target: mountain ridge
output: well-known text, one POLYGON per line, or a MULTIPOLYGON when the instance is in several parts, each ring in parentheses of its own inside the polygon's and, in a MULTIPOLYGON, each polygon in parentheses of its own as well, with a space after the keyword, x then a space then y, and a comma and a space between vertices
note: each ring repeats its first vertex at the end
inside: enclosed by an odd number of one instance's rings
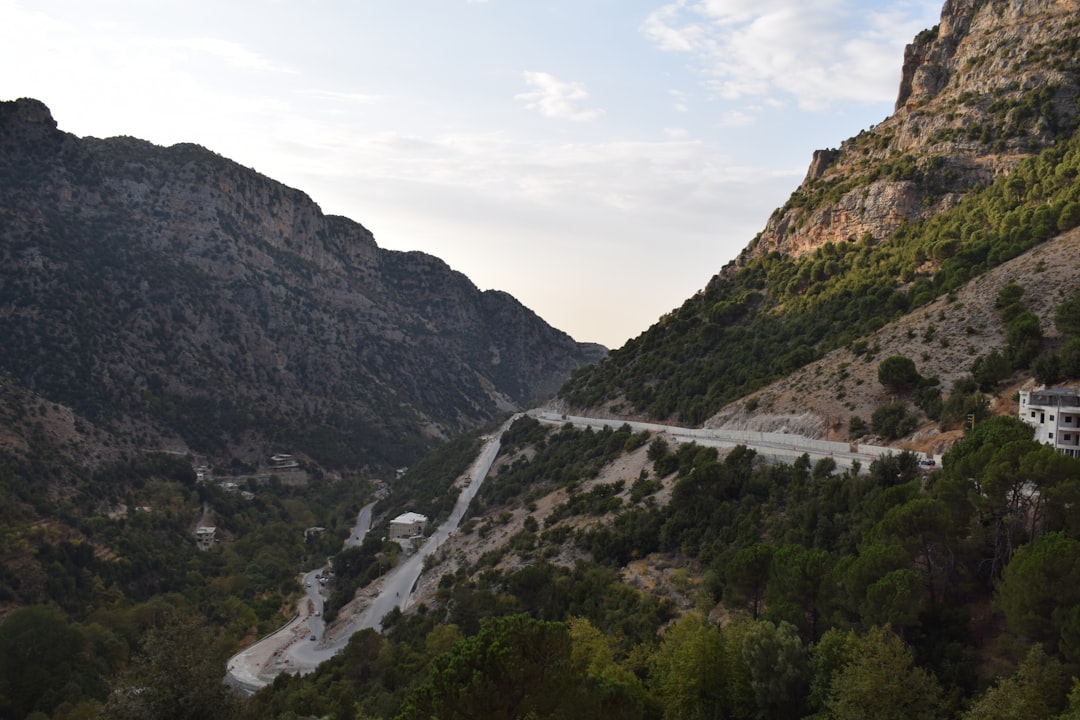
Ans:
MULTIPOLYGON (((815 152, 805 179, 736 258, 719 270, 700 291, 600 363, 577 371, 554 404, 578 412, 699 425, 722 409, 841 347, 854 347, 906 313, 957 291, 968 280, 1080 223, 1075 189, 1077 120, 1080 109, 1080 6, 1073 0, 1025 2, 945 2, 939 26, 921 32, 907 48, 896 110, 889 118, 830 149, 815 152)), ((1052 318, 1040 317, 1044 329, 1052 318)))
POLYGON ((113 437, 109 454, 150 445, 189 451, 227 463, 231 457, 254 463, 275 451, 292 450, 328 467, 404 465, 432 442, 527 404, 555 390, 572 368, 603 355, 601 346, 574 342, 505 293, 478 290, 465 276, 426 253, 381 250, 368 229, 344 217, 324 215, 309 197, 198 146, 186 143, 163 148, 135 138, 81 139, 60 131, 44 103, 26 99, 0 104, 0 182, 3 186, 4 266, 0 280, 0 330, 9 341, 0 356, 0 371, 42 397, 65 405, 113 437))
POLYGON ((804 180, 785 204, 771 215, 764 229, 731 264, 732 270, 744 266, 750 259, 775 251, 794 256, 809 253, 828 242, 840 242, 868 234, 883 241, 905 221, 924 219, 951 207, 969 190, 1012 170, 1021 159, 1048 146, 1076 124, 1080 86, 1075 43, 1080 26, 1080 4, 1072 0, 1007 1, 953 0, 944 3, 939 26, 923 31, 906 48, 894 114, 841 143, 839 148, 816 151, 804 180))

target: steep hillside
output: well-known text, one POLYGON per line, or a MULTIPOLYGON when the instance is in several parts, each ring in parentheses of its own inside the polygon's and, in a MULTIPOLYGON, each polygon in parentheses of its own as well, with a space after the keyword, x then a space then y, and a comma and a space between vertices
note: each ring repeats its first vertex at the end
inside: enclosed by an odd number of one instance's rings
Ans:
POLYGON ((179 709, 202 718, 378 717, 589 718, 1080 718, 1080 461, 1034 439, 1009 405, 1024 383, 1080 379, 1080 136, 1077 132, 1077 2, 968 1, 946 3, 941 26, 920 35, 907 53, 895 117, 815 159, 807 179, 748 249, 695 296, 605 360, 576 370, 554 404, 615 419, 602 430, 546 425, 524 415, 502 435, 499 456, 479 489, 471 471, 482 429, 442 444, 377 493, 375 529, 354 546, 357 511, 373 494, 357 476, 300 485, 199 483, 186 457, 135 453, 90 474, 83 464, 136 447, 202 447, 241 458, 293 446, 318 458, 348 457, 354 440, 371 463, 403 457, 424 438, 485 418, 541 386, 511 382, 525 366, 539 377, 586 353, 498 294, 482 294, 430 257, 380 251, 361 226, 320 215, 306 198, 191 145, 162 149, 128 139, 80 140, 56 131, 45 108, 31 101, 0 105, 0 211, 5 267, 0 280, 0 361, 0 689, 0 717, 165 717, 179 709), (333 561, 321 618, 305 599, 309 638, 325 642, 331 622, 364 605, 408 549, 378 530, 406 508, 442 520, 465 484, 477 492, 465 520, 426 562, 410 599, 309 674, 284 673, 251 699, 226 698, 221 681, 225 658, 295 613, 299 574, 333 561), (621 424, 629 416, 843 439, 867 438, 945 456, 932 471, 911 452, 886 453, 857 468, 828 455, 780 463, 745 446, 722 450, 621 424), (192 531, 209 521, 222 541, 197 550, 192 531), (912 365, 902 382, 881 381, 889 358, 912 365), (545 341, 566 351, 537 366, 527 361, 545 341), (79 474, 78 494, 58 481, 79 474))
MULTIPOLYGON (((839 150, 817 152, 805 181, 738 258, 711 279, 705 289, 596 366, 579 371, 559 394, 563 406, 619 417, 642 416, 698 425, 734 402, 844 347, 863 356, 875 332, 942 297, 953 297, 969 281, 1080 224, 1080 140, 1075 136, 1080 88, 1080 26, 1074 2, 948 2, 939 27, 923 32, 907 50, 896 113, 879 125, 843 143, 839 150)), ((1000 342, 991 335, 971 344, 970 362, 949 367, 954 376, 971 370, 971 362, 1000 342)), ((846 428, 851 409, 829 419, 846 428)), ((1032 357, 1015 361, 1013 370, 1026 369, 1032 357)), ((1045 333, 1053 321, 1045 314, 1038 316, 1045 333)))
POLYGON ((1080 89, 1080 3, 1070 0, 1011 1, 951 0, 944 5, 939 25, 920 34, 906 49, 895 113, 879 124, 842 143, 838 149, 818 150, 803 182, 739 258, 735 267, 775 250, 792 257, 806 254, 830 242, 842 242, 868 235, 879 240, 887 238, 905 221, 926 219, 955 204, 964 193, 1011 170, 1023 158, 1052 145, 1076 126, 1080 89))
MULTIPOLYGON (((294 452, 331 467, 392 466, 408 463, 433 441, 485 421, 555 390, 573 368, 602 356, 603 348, 578 343, 552 328, 504 292, 480 292, 468 279, 427 254, 383 251, 364 227, 348 219, 323 215, 309 197, 192 144, 162 148, 131 138, 81 139, 58 130, 47 108, 33 99, 0 103, 0 337, 0 368, 5 386, 66 408, 78 418, 60 445, 80 448, 80 460, 91 462, 134 448, 203 453, 223 465, 235 458, 252 464, 274 452, 294 452)), ((6 434, 26 437, 27 429, 15 417, 6 434)))
MULTIPOLYGON (((921 376, 938 380, 940 393, 951 395, 972 374, 979 358, 1008 351, 1008 327, 1002 312, 994 304, 1005 285, 1013 284, 1023 288, 1023 304, 1040 319, 1047 347, 1059 347, 1062 339, 1052 319, 1061 303, 1080 290, 1080 228, 1076 228, 992 269, 953 292, 916 309, 864 338, 862 342, 838 349, 734 403, 728 405, 704 422, 706 427, 791 432, 822 439, 847 439, 852 416, 869 422, 875 410, 897 398, 877 378, 880 362, 893 355, 911 358, 921 376)), ((928 422, 901 446, 929 453, 943 453, 962 432, 944 432, 938 422, 928 422)), ((996 414, 1015 414, 1012 396, 1016 384, 1031 383, 1030 370, 1020 370, 992 388, 990 409, 996 414)))

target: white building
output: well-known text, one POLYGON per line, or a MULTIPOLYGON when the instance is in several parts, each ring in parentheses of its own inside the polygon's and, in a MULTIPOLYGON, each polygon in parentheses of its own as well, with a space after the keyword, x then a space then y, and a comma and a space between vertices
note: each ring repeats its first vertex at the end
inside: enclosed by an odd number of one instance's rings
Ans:
POLYGON ((1080 457, 1080 392, 1075 388, 1042 388, 1031 390, 1020 390, 1019 419, 1035 427, 1035 440, 1051 445, 1061 452, 1073 457, 1080 457))
POLYGON ((391 540, 406 539, 422 535, 426 527, 428 520, 425 516, 417 513, 407 512, 391 520, 389 526, 389 536, 391 540))
POLYGON ((271 456, 270 461, 272 469, 286 469, 299 467, 298 461, 290 454, 279 453, 271 456))
POLYGON ((210 526, 198 526, 195 532, 196 542, 198 550, 209 550, 213 545, 216 540, 215 534, 216 532, 216 527, 210 526))

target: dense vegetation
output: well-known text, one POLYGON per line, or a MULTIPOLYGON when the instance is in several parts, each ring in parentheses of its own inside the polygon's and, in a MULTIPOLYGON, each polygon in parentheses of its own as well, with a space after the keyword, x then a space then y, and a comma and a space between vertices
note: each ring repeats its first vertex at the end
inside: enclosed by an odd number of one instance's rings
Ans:
MULTIPOLYGON (((286 620, 299 591, 296 575, 339 550, 371 485, 354 477, 339 481, 313 480, 308 486, 284 486, 276 476, 263 485, 251 481, 233 493, 214 483, 198 483, 189 458, 160 454, 143 456, 89 473, 66 486, 58 484, 61 468, 54 457, 34 452, 24 456, 0 454, 0 604, 19 607, 0 626, 0 718, 23 718, 36 711, 57 717, 89 717, 136 678, 164 672, 163 662, 195 662, 203 678, 194 685, 214 697, 221 680, 224 658, 243 642, 276 628, 286 620), (204 514, 224 541, 205 553, 196 549, 192 533, 204 514), (161 642, 161 656, 144 654, 161 642), (304 533, 313 526, 325 527, 324 533, 304 533), (198 661, 175 656, 195 652, 198 661)), ((124 717, 167 717, 133 711, 124 717)))
MULTIPOLYGON (((1080 559, 1080 463, 1031 440, 1030 427, 1007 417, 984 421, 946 456, 944 466, 926 477, 910 452, 884 457, 865 470, 838 471, 831 461, 767 464, 742 447, 721 458, 714 449, 688 444, 674 448, 655 438, 647 449, 653 471, 614 491, 620 503, 580 507, 578 515, 607 515, 606 522, 575 527, 554 512, 532 527, 530 542, 511 541, 504 553, 443 577, 434 605, 390 620, 383 636, 368 631, 355 636, 346 652, 306 680, 282 678, 247 708, 262 718, 314 715, 377 717, 607 717, 652 718, 1072 717, 1080 708, 1080 695, 1070 697, 1070 678, 1080 673, 1077 615, 1080 559), (667 599, 629 587, 619 577, 627 561, 657 551, 669 559, 676 594, 667 599), (571 544, 593 559, 567 567, 545 560, 571 544), (665 478, 674 484, 669 503, 655 502, 648 482, 665 478)), ((604 463, 623 455, 615 446, 645 452, 630 428, 580 431, 566 427, 548 431, 525 419, 512 430, 509 468, 489 482, 487 519, 560 487, 583 499, 610 485, 588 481, 604 463), (570 449, 592 459, 575 463, 570 449)))
POLYGON ((590 407, 621 398, 624 409, 696 425, 725 405, 841 346, 867 353, 864 337, 904 314, 962 286, 965 282, 1063 231, 1080 225, 1080 134, 1020 163, 1015 170, 984 189, 970 192, 957 206, 924 222, 905 224, 889 238, 862 237, 828 245, 797 259, 774 252, 751 260, 744 266, 715 278, 707 288, 600 363, 577 371, 561 393, 575 406, 590 407))
MULTIPOLYGON (((797 259, 772 252, 733 268, 604 363, 577 373, 563 395, 579 407, 621 401, 622 409, 697 424, 720 407, 841 346, 878 363, 878 381, 897 398, 865 420, 851 417, 850 435, 906 436, 924 417, 969 431, 930 475, 906 451, 843 471, 831 460, 769 463, 744 446, 725 453, 692 444, 677 446, 627 426, 583 431, 521 419, 504 435, 502 469, 486 482, 459 534, 484 539, 514 523, 508 542, 442 575, 430 602, 353 636, 345 651, 305 678, 285 675, 248 701, 232 696, 221 682, 225 658, 286 618, 298 593, 297 573, 336 556, 327 619, 398 560, 402 549, 373 532, 359 547, 338 551, 371 487, 356 476, 334 481, 318 475, 305 487, 244 482, 239 493, 196 481, 188 458, 141 454, 92 472, 47 446, 45 405, 8 403, 3 420, 27 446, 0 455, 0 720, 102 718, 781 718, 1080 718, 1080 463, 1033 441, 1027 425, 988 415, 987 394, 1018 369, 1045 383, 1080 377, 1080 295, 1063 299, 1053 320, 1063 339, 1051 345, 1026 301, 1022 279, 1003 288, 995 304, 1007 336, 1004 349, 979 356, 948 397, 903 354, 877 359, 866 335, 1080 222, 1080 134, 1032 158, 936 218, 904 225, 889 237, 850 237, 797 259), (600 481, 601 473, 631 452, 649 461, 638 476, 600 481), (199 553, 190 531, 210 516, 224 542, 199 553)), ((315 267, 242 228, 244 190, 231 196, 238 212, 216 210, 219 229, 266 259, 271 272, 225 293, 236 300, 219 313, 208 301, 207 272, 240 245, 217 236, 177 267, 135 247, 110 219, 45 213, 64 263, 39 311, 65 317, 73 307, 117 307, 152 324, 150 355, 189 362, 198 392, 177 393, 155 372, 140 373, 123 402, 98 383, 103 367, 90 361, 116 325, 95 314, 60 333, 42 332, 34 314, 20 315, 35 281, 23 272, 0 289, 12 312, 3 325, 10 371, 101 425, 133 409, 222 458, 241 425, 289 441, 326 466, 400 465, 417 455, 429 437, 393 424, 403 406, 394 383, 411 388, 410 402, 444 400, 455 417, 487 417, 452 383, 443 392, 420 378, 475 379, 459 362, 417 366, 367 337, 343 345, 352 394, 307 360, 291 370, 303 385, 327 386, 328 413, 277 404, 275 373, 244 375, 256 337, 298 339, 303 359, 325 338, 302 334, 331 321, 312 291, 259 295, 289 268, 310 281, 315 267), (221 322, 228 341, 190 349, 174 331, 186 314, 221 322), (364 368, 394 370, 386 383, 354 382, 364 368), (121 287, 129 268, 140 268, 150 292, 121 287), (245 398, 224 376, 260 379, 245 398), (237 310, 253 309, 244 334, 237 310)), ((928 201, 962 190, 947 158, 900 156, 877 162, 894 138, 867 132, 850 146, 866 158, 848 181, 810 180, 787 204, 804 214, 878 179, 919 183, 928 201)), ((942 130, 930 142, 973 141, 1005 151, 1024 150, 1026 132, 1070 133, 1072 120, 1056 113, 1059 87, 1038 87, 1021 97, 957 97, 985 109, 984 121, 942 130)), ((445 519, 480 442, 467 434, 448 442, 397 478, 376 510, 382 522, 407 509, 445 519)), ((44 164, 28 163, 4 179, 8 189, 35 198, 49 176, 44 164)), ((1032 48, 1061 69, 1075 69, 1076 43, 1032 48)), ((115 160, 146 180, 139 144, 118 139, 115 160)), ((387 276, 393 285, 418 291, 431 284, 407 262, 387 276)), ((107 169, 86 158, 66 169, 87 181, 107 169)), ((15 255, 35 246, 30 232, 7 247, 15 255)), ((185 164, 202 151, 180 147, 166 151, 185 164)), ((138 446, 153 440, 146 425, 129 428, 138 446)), ((514 382, 514 370, 503 363, 491 380, 514 382)))

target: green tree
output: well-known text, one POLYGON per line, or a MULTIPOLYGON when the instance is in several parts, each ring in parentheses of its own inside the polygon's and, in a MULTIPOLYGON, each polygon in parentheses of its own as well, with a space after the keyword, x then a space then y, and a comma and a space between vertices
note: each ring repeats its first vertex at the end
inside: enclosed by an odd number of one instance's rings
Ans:
POLYGON ((1033 543, 1020 548, 1005 569, 997 589, 997 602, 1011 631, 1035 641, 1045 643, 1051 649, 1056 651, 1068 611, 1080 602, 1080 541, 1071 539, 1059 532, 1045 534, 1033 543))
POLYGON ((908 392, 918 386, 922 379, 914 363, 911 359, 901 355, 895 355, 887 358, 880 363, 878 369, 878 381, 891 392, 899 394, 908 392))
POLYGON ((238 713, 237 699, 222 681, 225 664, 225 651, 212 632, 196 618, 168 608, 145 637, 131 668, 120 677, 112 689, 106 707, 106 716, 123 720, 141 720, 147 718, 162 720, 210 720, 234 718, 238 713))
POLYGON ((986 355, 977 359, 972 366, 972 374, 980 389, 984 392, 990 392, 1001 382, 1010 376, 1012 367, 1008 358, 1005 354, 995 349, 986 355))
POLYGON ((772 555, 769 578, 765 597, 768 608, 767 617, 772 620, 787 620, 798 628, 804 640, 810 642, 816 641, 820 632, 820 619, 825 611, 825 592, 822 586, 832 569, 832 559, 825 550, 789 544, 777 549, 772 555))
POLYGON ((571 618, 568 622, 572 644, 571 659, 574 675, 585 680, 587 687, 582 699, 585 704, 577 717, 594 716, 600 718, 639 718, 644 716, 651 703, 643 684, 636 674, 616 661, 613 639, 604 635, 585 618, 571 618))
POLYGON ((1041 645, 1036 644, 1029 651, 1020 665, 1016 675, 1000 680, 977 700, 963 716, 963 720, 1011 720, 1021 718, 1025 720, 1048 720, 1064 709, 1069 683, 1065 670, 1059 661, 1047 655, 1041 645))
POLYGON ((954 553, 947 540, 951 529, 951 519, 947 506, 940 500, 924 497, 919 497, 901 505, 890 508, 873 531, 874 536, 886 538, 903 546, 911 556, 915 568, 921 575, 931 603, 936 603, 942 592, 946 578, 952 574, 954 553))
POLYGON ((868 717, 877 720, 935 720, 942 716, 942 693, 938 681, 931 673, 914 665, 913 653, 890 629, 872 628, 867 635, 850 641, 850 659, 842 668, 834 672, 823 715, 831 720, 863 720, 868 717))
POLYGON ((1072 378, 1080 378, 1080 337, 1073 337, 1066 341, 1060 352, 1060 371, 1065 377, 1072 378))
MULTIPOLYGON (((820 714, 828 698, 835 676, 851 661, 858 638, 854 632, 842 630, 834 627, 825 632, 819 641, 810 647, 809 656, 811 679, 807 701, 808 709, 820 714)), ((822 712, 818 717, 825 717, 822 712)))
POLYGON ((441 720, 463 720, 489 717, 493 720, 516 720, 529 717, 572 718, 579 698, 579 686, 571 671, 571 640, 566 624, 531 619, 526 614, 492 619, 485 622, 478 633, 454 645, 451 651, 434 659, 428 679, 407 698, 399 718, 420 720, 437 717, 441 720))
POLYGON ((727 585, 724 590, 725 602, 745 607, 750 613, 753 619, 757 619, 760 613, 766 587, 768 582, 772 553, 772 548, 765 544, 755 544, 737 552, 726 568, 727 585))
POLYGON ((860 608, 860 617, 865 624, 890 624, 902 629, 914 627, 918 624, 924 590, 920 576, 916 571, 906 568, 900 568, 887 573, 866 588, 864 601, 860 608))
POLYGON ((1080 337, 1080 293, 1075 293, 1059 305, 1055 312, 1054 319, 1055 326, 1062 335, 1068 338, 1075 338, 1080 337))
POLYGON ((1062 479, 1059 472, 1068 472, 1067 459, 1057 453, 1050 447, 1029 439, 1012 441, 1000 446, 989 446, 979 453, 985 460, 980 469, 971 476, 977 479, 979 492, 972 495, 971 500, 980 522, 971 540, 982 542, 989 554, 990 577, 997 577, 1013 556, 1016 547, 1029 540, 1040 531, 1047 511, 1048 500, 1053 494, 1053 488, 1062 479))
POLYGON ((778 625, 763 620, 735 622, 723 630, 729 694, 731 700, 730 717, 766 720, 796 719, 803 717, 810 679, 807 651, 794 625, 782 622, 778 625))
POLYGON ((909 412, 906 403, 899 401, 883 405, 874 411, 871 420, 873 432, 887 439, 896 439, 909 434, 914 431, 918 423, 917 417, 909 412))
POLYGON ((703 720, 724 716, 724 708, 728 705, 724 672, 723 640, 717 627, 704 621, 698 613, 689 613, 669 627, 650 661, 650 686, 663 709, 663 717, 668 720, 703 720))
POLYGON ((1043 385, 1053 385, 1060 381, 1062 374, 1062 363, 1060 354, 1056 352, 1044 352, 1037 357, 1032 364, 1031 370, 1036 383, 1043 385))
POLYGON ((1032 312, 1025 310, 1008 322, 1006 329, 1006 353, 1013 368, 1027 368, 1031 362, 1039 353, 1043 340, 1043 335, 1038 317, 1032 312))
POLYGON ((51 713, 63 702, 76 702, 85 697, 105 700, 105 688, 99 665, 91 653, 78 627, 70 622, 59 609, 49 606, 29 606, 13 611, 0 626, 0 717, 22 718, 33 712, 51 713))
POLYGON ((1006 311, 1011 308, 1020 306, 1021 299, 1025 292, 1023 287, 1013 282, 1009 282, 1001 288, 995 300, 995 308, 1006 311))

